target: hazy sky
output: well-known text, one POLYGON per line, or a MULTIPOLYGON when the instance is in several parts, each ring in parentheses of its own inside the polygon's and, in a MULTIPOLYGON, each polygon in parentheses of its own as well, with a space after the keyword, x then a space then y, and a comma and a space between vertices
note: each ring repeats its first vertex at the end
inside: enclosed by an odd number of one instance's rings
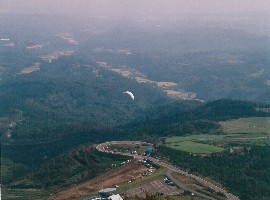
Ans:
POLYGON ((248 11, 249 12, 256 12, 270 9, 270 0, 0 0, 0 11, 1 13, 46 14, 74 14, 82 16, 96 16, 121 17, 161 17, 170 16, 172 17, 181 16, 181 14, 210 13, 239 13, 248 11))

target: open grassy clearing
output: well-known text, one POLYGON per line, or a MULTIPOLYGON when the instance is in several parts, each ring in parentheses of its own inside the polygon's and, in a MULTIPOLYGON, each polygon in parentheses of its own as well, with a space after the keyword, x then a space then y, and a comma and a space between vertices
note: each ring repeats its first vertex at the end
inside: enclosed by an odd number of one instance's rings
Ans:
POLYGON ((231 146, 240 146, 247 145, 264 146, 270 146, 270 140, 268 137, 267 139, 268 135, 267 137, 262 137, 246 138, 239 138, 231 139, 230 142, 231 146))
MULTIPOLYGON (((165 141, 166 144, 173 143, 175 143, 187 141, 192 141, 196 142, 205 141, 221 141, 224 137, 237 136, 236 134, 227 134, 221 135, 203 134, 199 134, 197 135, 182 136, 170 137, 166 138, 165 141)), ((240 137, 240 134, 239 135, 240 137)))
POLYGON ((270 134, 262 133, 248 133, 244 134, 236 133, 227 133, 229 134, 217 135, 204 134, 185 136, 180 137, 178 136, 165 138, 165 142, 166 146, 175 149, 191 153, 204 154, 209 154, 223 151, 226 146, 231 145, 229 146, 248 145, 252 145, 263 146, 270 145, 270 134))
POLYGON ((3 199, 8 200, 15 200, 13 199, 19 200, 23 200, 27 199, 32 200, 39 200, 48 199, 48 198, 50 195, 48 191, 41 190, 37 189, 2 189, 2 194, 1 194, 3 199))
POLYGON ((172 143, 166 145, 169 147, 175 149, 192 153, 199 154, 209 154, 218 152, 222 152, 224 149, 220 147, 218 147, 211 145, 205 144, 189 141, 182 141, 184 142, 172 143))
POLYGON ((166 138, 165 141, 166 146, 175 149, 188 152, 190 153, 201 154, 209 154, 218 152, 222 152, 224 149, 218 146, 212 145, 213 143, 218 144, 222 144, 222 142, 226 137, 235 136, 235 134, 215 135, 205 134, 202 134, 198 135, 194 135, 178 137, 174 137, 166 138), (204 144, 206 143, 212 143, 210 144, 204 144))
POLYGON ((219 123, 222 127, 223 131, 229 133, 266 133, 270 134, 270 117, 254 117, 250 118, 241 118, 239 119, 222 122, 219 122, 219 123))

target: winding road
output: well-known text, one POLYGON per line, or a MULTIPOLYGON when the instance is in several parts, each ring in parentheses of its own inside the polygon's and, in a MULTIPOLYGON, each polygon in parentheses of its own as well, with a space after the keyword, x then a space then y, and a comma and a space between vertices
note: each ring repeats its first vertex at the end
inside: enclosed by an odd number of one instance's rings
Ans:
POLYGON ((184 189, 190 190, 190 191, 199 196, 204 198, 213 200, 215 198, 212 198, 199 192, 193 191, 189 189, 182 183, 176 180, 171 174, 171 172, 176 172, 192 178, 196 180, 205 186, 210 188, 217 192, 221 192, 222 193, 226 196, 228 200, 239 200, 239 198, 238 197, 234 195, 214 184, 195 175, 189 173, 177 167, 170 164, 159 161, 151 157, 139 155, 136 155, 128 153, 118 152, 109 151, 105 148, 110 145, 127 144, 136 144, 140 145, 145 144, 145 142, 137 141, 109 141, 111 142, 102 143, 96 146, 96 149, 99 151, 104 152, 129 156, 135 157, 141 159, 146 158, 152 162, 156 165, 163 167, 168 170, 166 175, 174 181, 176 185, 184 189))

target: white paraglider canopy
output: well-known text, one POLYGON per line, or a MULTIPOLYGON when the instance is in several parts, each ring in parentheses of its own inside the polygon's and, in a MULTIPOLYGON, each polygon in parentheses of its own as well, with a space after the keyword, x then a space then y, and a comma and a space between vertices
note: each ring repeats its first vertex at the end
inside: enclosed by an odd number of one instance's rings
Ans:
POLYGON ((128 91, 124 92, 124 94, 128 94, 134 101, 135 98, 132 92, 128 91))

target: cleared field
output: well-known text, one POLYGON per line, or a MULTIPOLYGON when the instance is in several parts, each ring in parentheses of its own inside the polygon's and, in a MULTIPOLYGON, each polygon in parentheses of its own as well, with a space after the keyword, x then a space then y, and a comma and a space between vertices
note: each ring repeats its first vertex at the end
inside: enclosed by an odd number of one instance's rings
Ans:
POLYGON ((176 87, 177 85, 177 83, 173 82, 156 82, 156 84, 160 87, 176 87))
MULTIPOLYGON (((237 131, 234 133, 230 133, 219 135, 202 134, 186 136, 178 137, 171 137, 165 138, 165 145, 168 147, 179 150, 184 151, 191 153, 202 154, 209 154, 224 151, 222 150, 226 150, 221 147, 228 146, 229 143, 231 146, 252 145, 265 146, 270 144, 270 133, 237 133, 237 131)), ((270 128, 268 131, 269 132, 270 128)))
POLYGON ((171 148, 196 154, 209 154, 218 152, 222 152, 224 149, 220 147, 217 146, 216 145, 221 144, 224 140, 226 137, 226 139, 232 136, 238 136, 238 134, 232 134, 216 135, 204 134, 200 134, 198 135, 194 135, 178 137, 174 137, 166 138, 165 140, 166 146, 171 148), (206 143, 212 143, 210 144, 204 144, 206 143), (216 144, 212 145, 213 143, 216 144))
POLYGON ((252 118, 242 118, 234 120, 232 120, 224 122, 219 122, 219 123, 222 127, 223 131, 229 133, 266 133, 270 134, 270 117, 254 117, 252 118))
POLYGON ((130 179, 134 178, 136 179, 147 169, 146 167, 139 164, 137 159, 133 159, 127 164, 122 167, 117 168, 111 171, 107 174, 104 173, 104 175, 94 179, 90 179, 90 180, 77 185, 72 186, 54 195, 51 199, 58 200, 70 200, 77 199, 80 197, 86 196, 90 195, 95 194, 101 189, 114 186, 115 185, 119 185, 125 183, 127 183, 130 179))
POLYGON ((119 69, 118 68, 114 68, 110 70, 118 73, 125 77, 129 77, 131 74, 131 72, 127 70, 119 69))
POLYGON ((27 74, 31 73, 35 71, 39 71, 40 69, 40 67, 41 63, 33 63, 35 64, 31 67, 25 68, 20 71, 21 72, 17 74, 27 74))
POLYGON ((199 154, 209 154, 217 152, 222 152, 224 149, 220 147, 215 146, 207 144, 205 144, 189 141, 182 141, 184 142, 172 143, 166 145, 169 147, 175 149, 192 153, 199 154))
POLYGON ((144 78, 140 77, 135 77, 136 81, 140 83, 154 83, 154 81, 144 78))
POLYGON ((3 199, 8 200, 15 200, 13 199, 19 200, 23 200, 27 199, 32 200, 37 200, 48 199, 50 195, 49 192, 49 191, 40 190, 36 189, 2 189, 2 193, 1 195, 3 199))
POLYGON ((169 137, 165 139, 166 144, 171 143, 175 143, 187 141, 198 141, 196 142, 205 141, 213 141, 222 140, 224 137, 235 136, 235 134, 216 135, 204 134, 200 134, 198 135, 193 135, 178 137, 169 137))

